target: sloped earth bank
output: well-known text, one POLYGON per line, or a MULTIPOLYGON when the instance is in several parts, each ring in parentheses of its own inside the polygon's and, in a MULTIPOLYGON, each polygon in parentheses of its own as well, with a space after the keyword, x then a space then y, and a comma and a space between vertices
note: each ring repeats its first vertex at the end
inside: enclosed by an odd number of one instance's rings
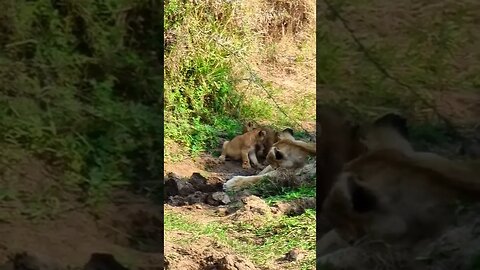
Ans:
POLYGON ((0 270, 21 270, 82 269, 108 269, 112 270, 133 269, 154 270, 163 269, 162 205, 156 203, 142 195, 134 194, 131 190, 119 189, 113 192, 108 202, 94 209, 81 202, 78 192, 65 191, 65 185, 54 176, 59 174, 43 162, 34 158, 25 156, 14 165, 1 168, 3 173, 0 179, 0 270))
POLYGON ((30 269, 34 270, 61 269, 128 269, 163 269, 163 256, 161 249, 163 244, 161 208, 143 197, 134 195, 129 192, 121 191, 113 198, 119 203, 110 203, 95 213, 90 212, 78 205, 72 204, 70 209, 52 219, 47 219, 34 222, 26 219, 16 213, 10 213, 8 218, 2 218, 0 225, 0 265, 0 269, 30 269))
MULTIPOLYGON (((272 216, 285 214, 294 215, 303 213, 306 208, 315 208, 315 199, 298 200, 286 203, 280 203, 271 207, 262 199, 249 193, 248 191, 240 192, 234 195, 223 192, 223 183, 234 175, 252 175, 258 172, 254 169, 247 170, 242 169, 239 162, 227 161, 223 164, 217 163, 217 158, 205 154, 195 161, 188 161, 172 164, 166 164, 165 169, 165 213, 172 213, 183 217, 197 224, 230 224, 238 222, 261 225, 263 218, 268 215, 272 216), (192 174, 187 177, 188 172, 192 174)), ((271 270, 278 269, 299 269, 292 261, 298 260, 295 249, 281 258, 272 258, 272 262, 267 266, 254 265, 249 259, 238 254, 230 247, 204 236, 198 238, 185 244, 180 244, 187 239, 191 239, 194 232, 175 230, 165 232, 165 252, 167 269, 183 269, 187 270, 200 269, 242 270, 259 269, 271 270)), ((240 238, 243 236, 231 235, 230 237, 240 238)))

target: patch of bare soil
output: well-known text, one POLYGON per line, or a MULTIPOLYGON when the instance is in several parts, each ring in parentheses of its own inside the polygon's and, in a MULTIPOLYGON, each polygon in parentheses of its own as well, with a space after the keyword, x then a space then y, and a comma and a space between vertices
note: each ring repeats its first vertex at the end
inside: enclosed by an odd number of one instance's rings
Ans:
MULTIPOLYGON (((312 208, 312 202, 300 200, 282 204, 276 207, 270 207, 264 200, 245 191, 232 195, 223 192, 223 183, 233 175, 252 175, 259 171, 254 169, 246 170, 242 169, 240 162, 228 161, 224 164, 217 162, 217 158, 207 155, 203 155, 192 163, 206 171, 199 170, 192 173, 188 178, 176 173, 181 166, 177 168, 172 167, 173 172, 168 172, 165 178, 165 212, 173 213, 180 215, 197 224, 220 223, 226 224, 237 222, 244 222, 261 226, 269 217, 286 214, 293 215, 303 213, 306 208, 312 208)), ((203 238, 193 243, 190 239, 189 232, 167 231, 165 241, 165 248, 166 259, 171 268, 166 269, 230 269, 234 270, 247 269, 260 269, 260 267, 254 265, 245 258, 243 258, 227 247, 210 238, 203 238), (181 245, 182 241, 187 241, 189 245, 181 245)), ((295 259, 275 262, 267 268, 263 265, 261 269, 287 269, 285 264, 304 257, 293 255, 295 259)), ((185 163, 191 164, 192 160, 185 163)), ((239 235, 231 235, 235 238, 239 235)))
POLYGON ((307 209, 315 209, 316 207, 316 198, 301 198, 286 202, 282 202, 276 203, 275 208, 280 212, 286 215, 290 216, 294 216, 303 214, 307 209))
MULTIPOLYGON (((217 269, 228 270, 254 270, 258 269, 248 260, 234 254, 227 248, 207 238, 201 238, 191 243, 184 245, 172 244, 172 241, 166 241, 165 246, 165 253, 167 254, 166 263, 166 269, 199 270, 213 270, 217 269)), ((184 238, 184 233, 174 232, 169 232, 168 236, 171 240, 184 238)))
POLYGON ((438 110, 446 115, 450 119, 455 119, 455 123, 459 125, 463 125, 468 126, 479 124, 480 114, 480 93, 476 92, 471 92, 459 91, 455 92, 451 91, 446 91, 444 92, 436 92, 435 99, 438 110))
POLYGON ((122 264, 130 266, 134 269, 139 269, 143 266, 154 267, 149 269, 162 269, 162 259, 163 235, 162 230, 163 222, 160 215, 161 207, 141 197, 128 194, 128 204, 109 203, 106 207, 94 215, 86 210, 80 209, 73 210, 53 219, 39 221, 34 223, 19 216, 14 219, 9 219, 7 223, 0 224, 0 250, 0 265, 7 262, 11 253, 25 251, 40 258, 45 258, 63 267, 77 267, 85 265, 93 253, 106 253, 114 255, 122 264))
POLYGON ((65 269, 69 267, 85 267, 82 269, 124 269, 120 265, 133 269, 163 269, 163 233, 162 206, 157 204, 143 196, 134 194, 127 190, 118 190, 113 195, 112 200, 93 212, 85 205, 78 202, 78 197, 75 193, 62 190, 57 179, 47 165, 33 158, 25 158, 15 166, 3 170, 7 172, 0 180, 0 186, 17 191, 10 199, 0 201, 1 214, 0 231, 0 266, 5 266, 1 269, 65 269), (33 214, 41 210, 51 214, 38 215, 38 219, 31 220, 33 214), (41 203, 45 201, 53 200, 54 196, 58 200, 58 205, 41 203), (40 201, 35 201, 36 197, 44 198, 40 201), (55 264, 57 268, 49 267, 55 264), (101 264, 105 268, 98 268, 101 264), (31 215, 26 215, 26 211, 31 215))

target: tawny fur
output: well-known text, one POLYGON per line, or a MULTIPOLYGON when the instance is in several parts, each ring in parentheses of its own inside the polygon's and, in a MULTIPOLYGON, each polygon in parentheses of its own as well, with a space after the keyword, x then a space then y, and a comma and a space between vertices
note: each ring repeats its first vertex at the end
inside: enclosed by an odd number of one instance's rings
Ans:
POLYGON ((361 141, 359 131, 359 127, 354 125, 346 120, 345 116, 340 111, 327 107, 322 107, 317 110, 317 125, 320 130, 319 134, 318 143, 317 170, 317 207, 321 209, 323 202, 331 188, 342 168, 345 163, 357 157, 366 151, 365 145, 361 141))
POLYGON ((316 143, 307 143, 302 141, 296 140, 286 139, 282 139, 273 145, 267 156, 267 160, 268 164, 274 168, 280 167, 284 168, 293 169, 297 169, 302 167, 306 164, 308 157, 314 157, 316 154, 316 143))
POLYGON ((268 166, 257 175, 251 176, 236 176, 227 181, 224 185, 224 189, 228 191, 236 191, 248 187, 257 183, 265 177, 277 177, 278 175, 276 168, 280 167, 293 170, 297 173, 303 171, 313 176, 315 175, 315 166, 306 166, 308 161, 308 157, 314 157, 316 153, 316 143, 308 143, 300 141, 294 139, 290 132, 283 131, 283 137, 280 133, 280 141, 274 144, 267 156, 268 166))
POLYGON ((223 144, 221 156, 219 158, 220 161, 224 162, 227 156, 228 157, 234 160, 242 160, 242 167, 246 169, 251 167, 250 160, 256 167, 260 168, 261 166, 258 161, 256 155, 256 147, 262 144, 265 139, 266 133, 263 129, 255 129, 242 134, 237 136, 230 141, 225 141, 223 144))
POLYGON ((472 167, 460 162, 450 160, 433 153, 427 153, 415 152, 403 134, 383 124, 381 128, 371 129, 371 135, 365 142, 370 151, 353 160, 345 165, 329 193, 323 205, 322 212, 330 221, 340 235, 347 241, 353 242, 366 235, 399 244, 403 243, 407 245, 427 237, 431 237, 442 231, 454 218, 453 206, 457 200, 467 199, 474 200, 480 200, 480 179, 472 167))
POLYGON ((266 132, 265 138, 261 144, 257 145, 256 149, 256 153, 257 157, 262 158, 260 159, 266 158, 267 155, 274 143, 278 141, 283 138, 289 138, 293 139, 293 132, 290 128, 285 129, 281 132, 274 131, 272 128, 265 126, 260 125, 253 122, 247 122, 243 129, 243 133, 245 133, 255 129, 260 129, 266 132))

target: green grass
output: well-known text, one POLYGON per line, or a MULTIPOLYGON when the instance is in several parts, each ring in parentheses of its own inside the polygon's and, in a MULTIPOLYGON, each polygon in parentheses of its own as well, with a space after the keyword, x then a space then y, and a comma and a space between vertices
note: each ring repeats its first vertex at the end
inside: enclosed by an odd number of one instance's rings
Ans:
MULTIPOLYGON (((0 14, 3 26, 0 30, 0 120, 5 156, 14 156, 16 149, 21 149, 25 155, 44 161, 58 172, 60 184, 69 190, 82 191, 82 200, 95 204, 106 199, 112 186, 117 182, 137 183, 141 180, 161 179, 163 173, 158 165, 163 157, 160 151, 163 140, 163 130, 159 128, 163 120, 161 64, 159 57, 163 52, 160 6, 149 0, 119 1, 114 0, 96 1, 59 1, 39 0, 6 2, 0 3, 0 14), (118 15, 125 19, 118 21, 118 15)), ((39 204, 51 207, 51 201, 39 200, 39 204)), ((16 164, 12 158, 4 162, 16 164)))
POLYGON ((227 246, 237 253, 246 257, 256 264, 263 265, 281 257, 293 248, 300 248, 309 251, 309 253, 305 260, 298 267, 301 269, 310 270, 314 268, 315 263, 314 259, 315 247, 315 211, 309 210, 302 215, 294 217, 284 217, 272 219, 266 222, 264 226, 258 227, 244 223, 227 224, 211 222, 207 224, 201 224, 193 222, 178 214, 169 212, 165 212, 165 231, 182 231, 189 232, 190 235, 181 239, 179 244, 192 244, 193 241, 202 237, 209 237, 227 246))
POLYGON ((299 98, 288 105, 290 118, 285 118, 259 85, 263 85, 273 96, 285 90, 272 86, 269 82, 261 80, 251 73, 252 65, 246 59, 258 48, 259 34, 242 24, 239 7, 230 2, 205 2, 180 4, 177 0, 165 2, 165 32, 176 34, 167 48, 165 55, 165 142, 174 142, 186 151, 175 150, 170 144, 165 144, 165 160, 177 160, 204 152, 219 147, 219 137, 230 139, 234 136, 240 134, 242 122, 251 120, 256 121, 269 120, 273 126, 286 126, 297 128, 294 119, 313 118, 306 112, 312 112, 314 96, 299 98), (248 95, 239 90, 238 82, 253 76, 249 79, 248 95), (220 13, 220 17, 214 16, 220 13))
MULTIPOLYGON (((316 76, 321 88, 336 94, 339 100, 343 100, 343 107, 349 104, 354 106, 363 118, 378 113, 377 108, 399 111, 414 118, 431 109, 429 104, 436 93, 447 92, 468 92, 475 91, 479 69, 476 61, 464 62, 463 55, 467 54, 477 60, 480 52, 477 47, 470 45, 472 35, 478 27, 472 20, 473 13, 467 11, 479 9, 471 4, 461 6, 453 5, 451 1, 444 1, 438 6, 430 5, 428 10, 423 11, 423 16, 415 19, 408 24, 388 25, 382 31, 368 27, 371 23, 378 24, 373 14, 380 11, 390 14, 397 12, 411 12, 402 7, 391 5, 386 2, 350 1, 340 0, 334 2, 342 16, 355 28, 354 32, 372 57, 391 75, 400 81, 411 86, 409 89, 386 77, 357 45, 346 29, 335 27, 332 21, 333 17, 328 11, 318 16, 317 27, 318 34, 317 43, 317 71, 316 76), (425 103, 417 97, 421 96, 429 102, 425 103), (371 19, 358 21, 359 17, 371 19), (457 68, 461 65, 461 71, 457 68)), ((433 119, 417 119, 428 126, 433 119)), ((442 113, 448 115, 450 109, 446 108, 442 113)), ((473 123, 476 119, 470 119, 473 123)))
MULTIPOLYGON (((292 127, 299 138, 309 139, 309 135, 299 128, 295 122, 314 121, 313 111, 315 99, 314 95, 295 97, 282 107, 290 117, 285 117, 268 97, 265 88, 273 97, 280 97, 285 93, 284 89, 251 73, 257 63, 248 62, 253 58, 265 58, 264 52, 274 59, 277 52, 274 43, 263 44, 262 34, 250 22, 238 4, 230 1, 202 1, 195 3, 176 0, 165 1, 165 30, 168 40, 165 55, 165 86, 164 90, 165 106, 165 151, 164 156, 166 162, 177 161, 197 156, 201 153, 206 152, 216 155, 215 150, 220 147, 220 139, 230 139, 241 133, 243 123, 247 121, 265 122, 275 128, 292 127), (266 53, 263 45, 268 49, 266 53)), ((165 229, 167 237, 169 231, 178 230, 189 232, 189 236, 179 239, 179 243, 188 244, 201 237, 209 237, 246 256, 256 263, 264 264, 280 257, 294 247, 300 247, 310 251, 308 259, 301 263, 301 269, 314 269, 315 213, 309 211, 302 215, 295 217, 284 217, 270 221, 265 227, 254 229, 248 225, 215 223, 198 224, 174 213, 165 212, 165 229)), ((272 201, 293 199, 303 195, 308 196, 312 195, 312 189, 282 189, 278 187, 274 193, 264 193, 264 196, 272 195, 272 201)))
POLYGON ((265 198, 266 202, 271 205, 278 202, 286 201, 290 201, 303 198, 309 198, 316 197, 316 187, 314 186, 304 186, 306 187, 302 187, 290 189, 286 188, 281 191, 278 195, 269 196, 265 198))

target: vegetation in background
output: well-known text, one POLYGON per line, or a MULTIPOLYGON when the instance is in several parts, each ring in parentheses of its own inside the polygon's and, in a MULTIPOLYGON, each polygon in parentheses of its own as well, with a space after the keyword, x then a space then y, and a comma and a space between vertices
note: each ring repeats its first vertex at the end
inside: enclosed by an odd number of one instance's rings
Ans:
POLYGON ((1 1, 0 6, 0 129, 2 135, 2 161, 14 163, 14 156, 32 155, 59 169, 63 183, 73 189, 81 188, 91 203, 106 197, 110 186, 119 183, 130 183, 145 179, 152 180, 162 178, 162 173, 158 165, 162 159, 163 131, 161 127, 163 111, 162 105, 162 44, 161 7, 159 1, 143 0, 126 1, 110 0, 54 0, 21 1, 1 1))
MULTIPOLYGON (((297 128, 297 122, 310 118, 314 109, 314 94, 308 98, 302 98, 297 101, 289 100, 288 106, 284 106, 290 115, 290 119, 284 117, 266 93, 271 93, 275 99, 286 94, 285 90, 260 77, 255 67, 268 59, 268 52, 272 52, 273 41, 265 40, 270 34, 273 38, 275 32, 265 33, 264 25, 260 24, 268 14, 262 9, 264 1, 239 3, 235 1, 189 1, 167 0, 165 6, 165 159, 176 160, 208 150, 219 147, 218 137, 231 138, 241 132, 242 123, 246 120, 266 121, 275 126, 290 126, 297 128)), ((283 6, 275 6, 274 14, 280 18, 270 18, 272 25, 277 20, 286 18, 291 14, 281 14, 283 6)))
POLYGON ((334 13, 328 9, 324 1, 320 1, 320 12, 317 19, 318 33, 317 48, 318 58, 317 79, 320 87, 319 102, 326 95, 343 110, 347 110, 360 119, 366 120, 389 111, 397 111, 407 116, 415 129, 415 139, 446 143, 451 139, 446 136, 448 129, 435 110, 453 122, 460 131, 464 128, 469 128, 478 121, 478 112, 474 107, 480 100, 478 89, 478 75, 480 70, 476 60, 480 54, 478 43, 478 23, 475 19, 479 8, 472 2, 461 3, 451 0, 440 1, 437 5, 424 8, 427 4, 413 1, 389 2, 376 1, 372 2, 335 0, 330 1, 368 52, 364 52, 334 13), (381 69, 387 72, 387 76, 381 69))
MULTIPOLYGON (((300 248, 304 250, 314 250, 316 237, 315 230, 315 211, 307 210, 304 214, 293 217, 284 216, 266 221, 264 225, 260 227, 245 223, 235 223, 231 224, 217 223, 200 224, 178 214, 165 212, 165 231, 182 231, 187 232, 191 235, 181 239, 184 244, 190 244, 196 240, 198 236, 210 237, 231 248, 237 253, 249 258, 256 264, 261 265, 265 265, 273 258, 279 258, 294 248, 300 248)), ((312 270, 315 264, 314 251, 303 260, 299 262, 295 269, 312 270)))
MULTIPOLYGON (((292 127, 299 138, 309 138, 302 128, 303 122, 315 122, 315 43, 314 2, 309 0, 283 1, 190 1, 166 0, 165 8, 165 162, 173 162, 188 159, 203 152, 217 154, 221 138, 230 139, 241 133, 243 122, 251 121, 279 128, 292 127)), ((259 266, 268 266, 296 246, 307 250, 308 258, 296 264, 288 265, 287 269, 314 269, 315 211, 310 211, 298 217, 284 217, 273 221, 260 229, 236 222, 228 223, 211 222, 207 225, 199 224, 176 212, 165 211, 165 232, 182 231, 182 237, 175 244, 193 243, 197 238, 204 237, 211 239, 246 257, 259 266)), ((312 185, 298 189, 277 187, 261 197, 273 196, 271 202, 315 195, 312 185)), ((166 238, 170 242, 177 240, 166 238)))

